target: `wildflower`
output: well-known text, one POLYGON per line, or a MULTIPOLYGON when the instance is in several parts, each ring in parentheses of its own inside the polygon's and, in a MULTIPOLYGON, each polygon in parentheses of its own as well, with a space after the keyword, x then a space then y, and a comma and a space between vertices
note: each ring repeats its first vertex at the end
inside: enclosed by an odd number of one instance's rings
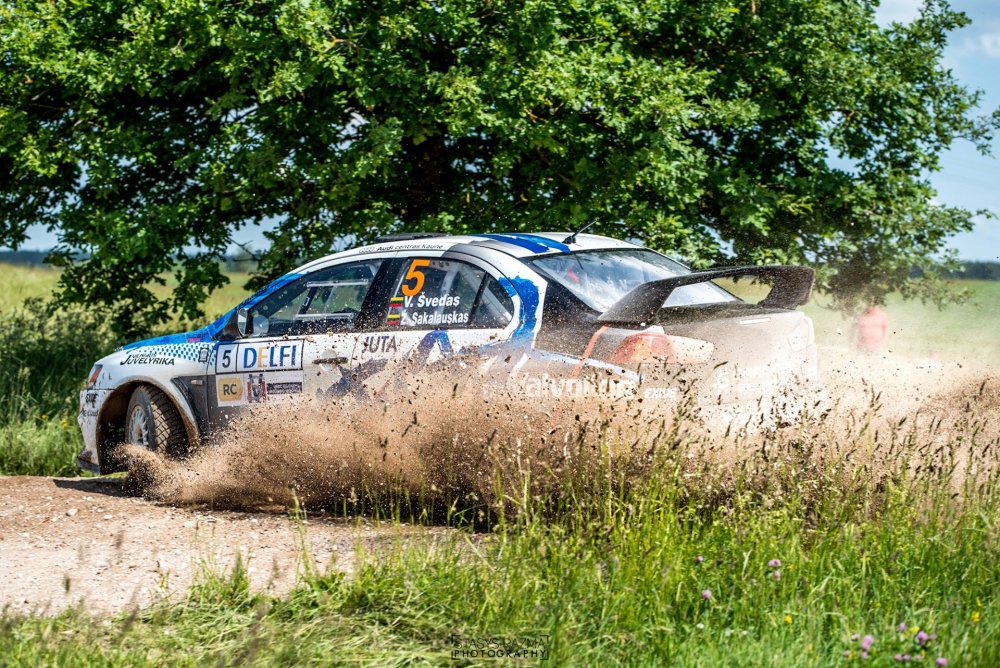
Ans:
POLYGON ((791 624, 793 623, 793 619, 790 615, 786 615, 784 618, 785 623, 787 624, 791 624))
POLYGON ((970 619, 972 623, 979 623, 981 616, 980 612, 978 611, 974 611, 971 615, 970 619))
POLYGON ((711 600, 712 596, 712 593, 710 589, 707 589, 703 590, 701 595, 704 600, 711 600))
POLYGON ((695 560, 697 564, 701 564, 704 560, 703 556, 699 555, 697 556, 696 556, 695 560))
POLYGON ((936 661, 936 665, 941 667, 949 665, 948 664, 948 660, 944 657, 938 657, 936 661))
POLYGON ((842 655, 846 658, 850 658, 851 657, 851 653, 849 650, 845 650, 842 655))
POLYGON ((868 652, 866 651, 862 651, 860 654, 860 658, 864 660, 867 660, 868 658, 868 652))
POLYGON ((852 634, 851 639, 852 641, 856 641, 859 639, 859 635, 855 633, 856 634, 852 634))
MULTIPOLYGON (((907 654, 904 654, 902 658, 904 662, 907 662, 911 660, 911 656, 907 654)), ((919 661, 919 656, 918 659, 919 661)))
POLYGON ((905 633, 907 629, 907 625, 904 623, 900 623, 897 629, 899 633, 905 633))
POLYGON ((921 631, 916 634, 916 640, 918 644, 923 645, 926 643, 929 638, 928 633, 921 631))
POLYGON ((771 573, 773 579, 777 581, 778 580, 780 580, 781 574, 779 570, 776 570, 771 573))
POLYGON ((902 661, 902 654, 898 653, 894 655, 894 660, 898 662, 902 661))
POLYGON ((774 568, 779 568, 781 565, 781 561, 778 559, 772 559, 768 562, 768 566, 773 569, 774 568))
POLYGON ((861 640, 860 645, 862 649, 866 651, 871 647, 874 642, 874 638, 870 635, 865 635, 861 640))
POLYGON ((703 623, 700 623, 696 624, 696 629, 701 630, 705 629, 704 628, 704 624, 703 623))

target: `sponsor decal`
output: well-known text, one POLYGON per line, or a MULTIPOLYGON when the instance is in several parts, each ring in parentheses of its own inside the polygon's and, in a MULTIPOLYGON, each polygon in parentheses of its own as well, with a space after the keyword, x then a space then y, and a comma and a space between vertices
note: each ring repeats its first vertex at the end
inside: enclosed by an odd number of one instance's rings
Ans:
POLYGON ((610 378, 601 378, 595 382, 589 379, 558 377, 550 377, 546 372, 538 376, 527 375, 519 379, 517 383, 519 391, 528 397, 577 397, 598 396, 620 398, 635 396, 637 392, 635 381, 610 378))
POLYGON ((398 351, 398 343, 395 335, 374 335, 364 337, 362 341, 362 354, 395 353, 398 351))
POLYGON ((250 374, 247 378, 247 403, 261 403, 267 401, 267 383, 262 372, 257 374, 250 374))
POLYGON ((125 360, 121 361, 119 365, 175 365, 176 360, 172 357, 165 357, 150 353, 139 353, 135 354, 128 354, 125 360))
POLYGON ((660 400, 664 399, 677 400, 680 396, 680 392, 678 388, 674 387, 656 387, 652 388, 646 388, 643 392, 643 398, 647 400, 660 400))
POLYGON ((198 361, 203 363, 208 361, 210 351, 208 347, 203 347, 199 350, 198 361))
POLYGON ((227 405, 236 405, 244 402, 244 385, 243 381, 240 377, 231 375, 225 376, 218 376, 216 382, 218 405, 222 406, 227 405))
POLYGON ((437 243, 414 243, 402 244, 398 242, 390 242, 392 243, 378 245, 367 248, 360 249, 354 252, 359 255, 386 252, 392 252, 410 250, 445 250, 451 244, 437 243))
POLYGON ((218 347, 216 358, 216 372, 219 373, 296 370, 302 370, 302 361, 303 344, 302 340, 283 340, 263 341, 250 344, 225 344, 218 347))
POLYGON ((221 407, 264 403, 303 393, 303 372, 289 371, 280 372, 254 372, 243 374, 230 374, 217 376, 216 383, 218 405, 221 407))

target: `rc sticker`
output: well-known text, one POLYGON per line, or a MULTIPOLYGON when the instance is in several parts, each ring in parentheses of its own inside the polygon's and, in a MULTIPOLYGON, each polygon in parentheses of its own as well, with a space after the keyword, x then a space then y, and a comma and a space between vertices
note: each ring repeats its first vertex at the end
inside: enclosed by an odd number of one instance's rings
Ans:
POLYGON ((218 406, 238 405, 245 403, 244 390, 244 384, 241 377, 234 375, 227 375, 225 376, 217 376, 216 383, 218 406))
POLYGON ((269 371, 302 370, 303 340, 285 340, 264 341, 250 344, 241 343, 220 345, 216 358, 216 373, 226 373, 256 371, 269 371))

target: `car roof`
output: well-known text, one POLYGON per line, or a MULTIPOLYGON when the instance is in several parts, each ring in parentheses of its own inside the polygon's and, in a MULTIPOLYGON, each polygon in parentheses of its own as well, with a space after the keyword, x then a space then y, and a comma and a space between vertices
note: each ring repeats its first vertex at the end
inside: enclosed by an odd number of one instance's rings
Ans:
POLYGON ((417 236, 407 239, 393 239, 355 248, 336 254, 338 258, 353 255, 363 255, 372 253, 405 250, 419 251, 424 250, 446 251, 456 246, 465 245, 492 249, 517 258, 522 258, 548 254, 619 248, 637 248, 636 244, 604 236, 589 234, 578 234, 570 244, 564 242, 573 232, 522 233, 514 232, 461 235, 439 235, 417 236))

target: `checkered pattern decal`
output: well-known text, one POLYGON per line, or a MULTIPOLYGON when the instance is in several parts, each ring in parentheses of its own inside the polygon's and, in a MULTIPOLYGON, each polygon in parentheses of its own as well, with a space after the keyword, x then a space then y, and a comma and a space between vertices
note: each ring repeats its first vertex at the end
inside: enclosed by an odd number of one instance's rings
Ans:
POLYGON ((210 344, 200 343, 186 343, 184 344, 169 344, 163 345, 143 346, 129 352, 140 352, 143 354, 169 356, 175 357, 192 362, 198 362, 200 350, 207 347, 210 344))

